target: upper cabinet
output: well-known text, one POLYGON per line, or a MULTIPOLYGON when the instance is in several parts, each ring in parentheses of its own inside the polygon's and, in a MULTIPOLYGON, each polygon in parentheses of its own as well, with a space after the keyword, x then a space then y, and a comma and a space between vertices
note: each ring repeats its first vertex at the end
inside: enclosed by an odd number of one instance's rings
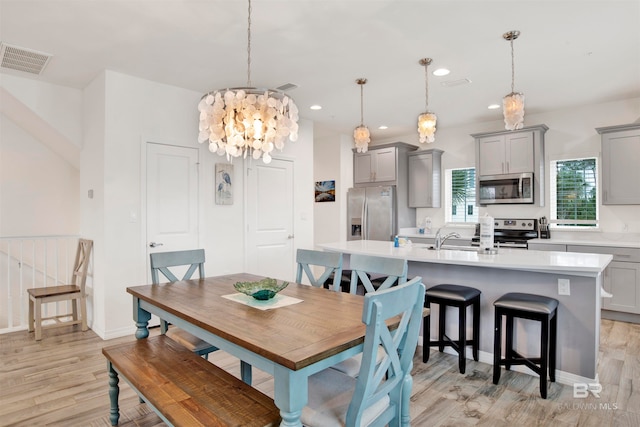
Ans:
POLYGON ((441 197, 440 193, 441 183, 441 158, 443 151, 435 149, 424 150, 416 151, 409 154, 409 207, 422 207, 439 208, 441 205, 441 197))
POLYGON ((549 127, 544 124, 522 128, 516 131, 502 131, 472 134, 476 142, 476 177, 524 173, 533 173, 534 183, 534 203, 544 207, 544 181, 545 177, 544 136, 549 127))
POLYGON ((640 161, 640 123, 606 127, 596 129, 601 136, 602 150, 602 203, 606 205, 613 205, 640 204, 640 161))
POLYGON ((478 139, 479 151, 479 169, 482 175, 496 175, 529 172, 534 172, 534 139, 532 131, 531 132, 521 133, 487 136, 478 139))
POLYGON ((360 186, 383 185, 398 185, 398 181, 403 183, 406 182, 407 167, 407 153, 416 149, 417 147, 404 143, 395 143, 371 147, 366 153, 358 153, 354 151, 354 186, 360 186))
POLYGON ((372 149, 364 153, 356 153, 354 156, 354 183, 360 183, 379 182, 396 181, 396 161, 397 151, 395 147, 388 147, 390 148, 372 149))

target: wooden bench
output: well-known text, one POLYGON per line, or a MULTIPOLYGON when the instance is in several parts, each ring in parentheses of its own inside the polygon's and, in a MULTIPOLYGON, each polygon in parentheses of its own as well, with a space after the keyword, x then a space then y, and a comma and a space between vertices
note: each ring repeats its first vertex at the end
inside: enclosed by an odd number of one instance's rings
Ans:
POLYGON ((179 426, 278 426, 281 420, 279 412, 272 399, 224 370, 193 353, 164 335, 160 335, 123 344, 103 348, 102 352, 107 359, 109 372, 110 420, 112 425, 117 425, 119 418, 118 395, 119 397, 118 376, 123 377, 139 395, 168 425, 179 426))

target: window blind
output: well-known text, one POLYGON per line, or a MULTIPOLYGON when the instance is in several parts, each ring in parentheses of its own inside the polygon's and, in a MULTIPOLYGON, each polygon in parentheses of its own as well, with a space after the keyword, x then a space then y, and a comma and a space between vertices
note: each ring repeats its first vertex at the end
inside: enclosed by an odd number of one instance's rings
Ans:
POLYGON ((577 227, 592 227, 597 225, 598 215, 597 168, 596 158, 585 158, 550 162, 554 173, 551 181, 552 222, 562 226, 577 227))
POLYGON ((451 193, 450 197, 451 203, 451 207, 450 218, 446 219, 450 222, 478 222, 478 211, 476 205, 475 167, 466 169, 456 169, 450 170, 451 174, 451 193))

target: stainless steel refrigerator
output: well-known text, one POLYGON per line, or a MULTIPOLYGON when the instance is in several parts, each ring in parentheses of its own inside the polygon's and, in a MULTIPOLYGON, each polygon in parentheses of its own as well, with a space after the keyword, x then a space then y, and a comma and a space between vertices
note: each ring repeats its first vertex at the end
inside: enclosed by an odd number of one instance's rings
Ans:
POLYGON ((399 227, 409 227, 411 223, 415 224, 415 210, 406 206, 399 207, 396 186, 378 186, 374 187, 362 187, 349 189, 347 195, 347 240, 374 240, 391 241, 398 232, 399 227))

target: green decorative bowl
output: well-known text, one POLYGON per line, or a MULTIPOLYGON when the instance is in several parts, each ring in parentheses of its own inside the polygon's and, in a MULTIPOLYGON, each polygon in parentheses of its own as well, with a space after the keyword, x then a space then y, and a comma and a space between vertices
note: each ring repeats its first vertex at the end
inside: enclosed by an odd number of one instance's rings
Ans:
POLYGON ((259 300, 267 300, 272 298, 280 291, 288 286, 289 282, 283 282, 279 285, 276 279, 268 278, 263 279, 263 280, 255 282, 239 282, 234 284, 234 288, 238 291, 259 300))

